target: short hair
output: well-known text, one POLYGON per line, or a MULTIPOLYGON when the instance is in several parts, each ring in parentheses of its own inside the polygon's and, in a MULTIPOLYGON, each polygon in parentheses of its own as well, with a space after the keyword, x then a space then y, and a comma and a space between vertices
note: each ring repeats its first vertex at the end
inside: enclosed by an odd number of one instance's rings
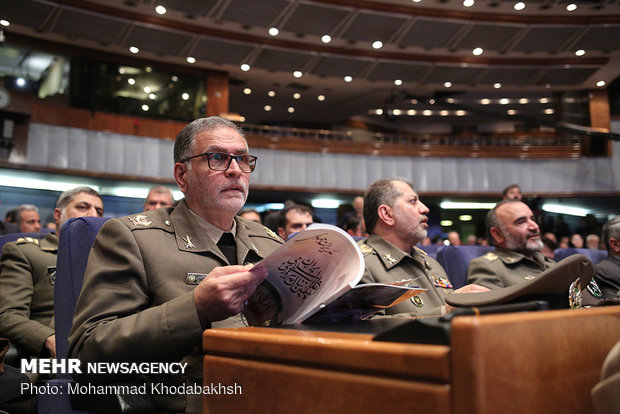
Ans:
POLYGON ((169 194, 172 198, 172 191, 167 186, 161 185, 157 185, 152 187, 151 187, 148 192, 149 196, 151 193, 160 194, 169 194))
POLYGON ((242 208, 237 214, 238 216, 242 216, 243 214, 250 213, 255 213, 259 215, 260 217, 260 213, 255 209, 249 208, 242 208))
POLYGON ((39 210, 35 205, 31 204, 23 204, 19 206, 18 205, 16 217, 16 222, 19 226, 20 225, 22 221, 22 212, 25 211, 33 211, 38 213, 39 210))
POLYGON ((185 159, 192 155, 195 142, 195 136, 201 132, 214 130, 223 127, 232 129, 238 133, 247 143, 242 129, 232 122, 223 118, 216 116, 210 116, 212 117, 200 118, 193 121, 181 130, 177 136, 175 141, 173 154, 175 163, 185 159))
POLYGON ((503 223, 498 220, 496 210, 501 206, 506 204, 518 202, 522 203, 522 200, 512 199, 506 199, 499 202, 487 213, 485 221, 486 231, 486 237, 489 245, 494 246, 494 239, 491 234, 491 228, 494 227, 500 228, 503 232, 506 229, 503 223))
POLYGON ((59 197, 57 201, 56 206, 61 211, 66 208, 69 203, 72 202, 76 195, 82 193, 86 193, 97 197, 102 200, 101 195, 95 190, 90 187, 86 186, 81 186, 66 191, 62 193, 59 197))
POLYGON ((361 225, 362 221, 361 217, 356 216, 352 216, 348 218, 343 227, 344 231, 351 230, 355 230, 361 225))
POLYGON ((286 215, 291 211, 295 211, 301 214, 308 213, 311 217, 315 217, 312 211, 309 207, 301 204, 292 204, 285 208, 280 211, 278 223, 278 227, 285 228, 287 223, 286 215))
POLYGON ((384 178, 376 181, 369 186, 364 196, 364 211, 363 213, 366 226, 366 230, 369 234, 373 234, 375 228, 379 218, 378 213, 378 209, 380 205, 385 205, 393 207, 395 200, 403 194, 393 186, 393 182, 398 181, 403 182, 408 185, 411 189, 415 191, 412 183, 403 179, 393 178, 384 178))
POLYGON ((518 188, 520 191, 520 186, 517 184, 511 184, 503 190, 502 195, 504 198, 507 195, 508 191, 514 188, 518 188))
POLYGON ((611 252, 611 250, 609 242, 610 238, 614 238, 620 241, 620 215, 616 215, 605 223, 602 230, 602 237, 608 252, 611 252))
POLYGON ((5 217, 6 222, 16 223, 17 221, 17 217, 19 210, 20 209, 16 207, 6 212, 5 217))

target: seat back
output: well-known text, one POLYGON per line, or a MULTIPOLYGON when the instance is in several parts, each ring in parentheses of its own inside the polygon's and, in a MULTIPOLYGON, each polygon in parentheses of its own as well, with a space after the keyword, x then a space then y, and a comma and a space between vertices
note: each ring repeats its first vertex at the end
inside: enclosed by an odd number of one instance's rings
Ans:
POLYGON ((108 219, 99 217, 79 217, 69 219, 62 227, 60 231, 54 294, 55 311, 54 312, 57 358, 66 358, 68 350, 68 339, 73 317, 74 309, 82 287, 82 282, 88 259, 88 255, 100 228, 108 219))
POLYGON ((560 248, 555 250, 554 251, 554 260, 559 261, 569 256, 576 254, 582 254, 589 258, 592 262, 594 266, 609 256, 607 250, 595 250, 583 248, 560 248))
POLYGON ((469 245, 451 246, 442 246, 437 252, 437 259, 446 272, 454 288, 457 289, 465 285, 467 280, 467 275, 469 263, 474 258, 481 256, 494 249, 493 247, 487 246, 469 245))
POLYGON ((12 233, 0 235, 0 252, 5 243, 14 242, 20 238, 29 237, 39 239, 43 238, 50 233, 49 231, 41 232, 34 232, 16 233, 12 233))

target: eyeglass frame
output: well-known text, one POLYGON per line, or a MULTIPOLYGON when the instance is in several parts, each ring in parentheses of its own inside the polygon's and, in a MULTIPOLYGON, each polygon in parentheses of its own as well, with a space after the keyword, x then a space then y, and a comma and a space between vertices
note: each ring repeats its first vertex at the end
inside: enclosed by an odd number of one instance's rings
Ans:
POLYGON ((204 152, 199 154, 190 156, 178 162, 184 163, 192 159, 205 156, 206 158, 209 169, 216 171, 226 171, 229 169, 233 159, 238 165, 241 170, 241 164, 237 158, 240 157, 249 157, 248 167, 250 167, 250 171, 241 171, 247 173, 251 173, 255 170, 256 164, 258 157, 253 155, 247 154, 231 154, 220 152, 204 152), (228 157, 228 163, 225 169, 222 170, 211 167, 210 162, 210 156, 213 154, 217 154, 224 155, 228 157))

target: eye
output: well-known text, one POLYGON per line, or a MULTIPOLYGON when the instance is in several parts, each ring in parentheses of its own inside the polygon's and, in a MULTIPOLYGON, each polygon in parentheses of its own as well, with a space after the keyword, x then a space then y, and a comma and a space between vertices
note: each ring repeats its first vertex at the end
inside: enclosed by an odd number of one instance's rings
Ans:
POLYGON ((212 161, 222 161, 228 158, 229 157, 225 154, 219 153, 212 153, 210 156, 212 161))

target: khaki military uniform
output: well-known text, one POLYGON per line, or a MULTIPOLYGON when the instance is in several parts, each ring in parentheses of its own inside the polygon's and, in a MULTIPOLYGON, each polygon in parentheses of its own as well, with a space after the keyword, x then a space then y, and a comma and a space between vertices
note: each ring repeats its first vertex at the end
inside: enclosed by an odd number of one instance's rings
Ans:
POLYGON ((5 337, 9 339, 21 350, 32 356, 49 356, 48 350, 44 348, 45 339, 54 334, 53 323, 53 312, 54 282, 58 244, 58 239, 55 235, 50 233, 43 239, 23 238, 5 244, 2 251, 0 282, 0 337, 5 337))
MULTIPOLYGON (((193 289, 215 267, 228 265, 226 257, 201 227, 204 223, 190 211, 183 199, 176 208, 163 208, 118 219, 111 219, 103 225, 91 250, 80 297, 76 306, 72 328, 69 339, 69 353, 71 357, 80 358, 83 364, 88 361, 182 361, 190 364, 185 376, 154 378, 148 380, 175 385, 184 382, 202 384, 201 336, 203 331, 193 299, 193 289)), ((261 225, 235 216, 237 260, 239 264, 256 263, 276 249, 282 242, 278 236, 261 225)), ((165 396, 156 396, 158 408, 179 412, 185 410, 185 396, 165 396)), ((193 396, 187 395, 187 412, 200 412, 200 395, 193 396)), ((239 317, 211 325, 221 327, 239 326, 239 317)))
POLYGON ((472 260, 469 265, 467 283, 480 285, 488 288, 492 290, 522 283, 526 281, 534 279, 540 273, 553 266, 555 262, 540 253, 535 253, 533 259, 528 258, 522 254, 517 252, 496 247, 495 250, 472 260))
POLYGON ((361 283, 387 283, 399 281, 405 279, 414 279, 409 285, 429 289, 423 293, 393 307, 387 309, 381 314, 405 316, 441 316, 445 296, 452 292, 452 287, 444 270, 438 262, 430 257, 422 250, 414 247, 409 255, 379 236, 371 235, 368 239, 359 241, 358 244, 363 253, 365 261, 365 271, 361 283))
POLYGON ((594 279, 602 292, 603 298, 613 299, 617 298, 620 291, 620 257, 618 256, 609 255, 608 257, 597 264, 594 269, 594 279))

